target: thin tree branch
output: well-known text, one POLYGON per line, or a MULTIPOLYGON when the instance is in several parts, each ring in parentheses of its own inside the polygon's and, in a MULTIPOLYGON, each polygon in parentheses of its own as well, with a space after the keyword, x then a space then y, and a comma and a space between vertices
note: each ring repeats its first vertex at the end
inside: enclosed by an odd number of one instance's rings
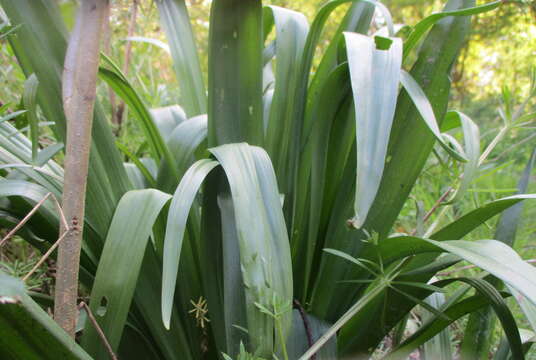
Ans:
POLYGON ((64 168, 65 168, 62 207, 65 212, 66 223, 60 227, 60 234, 67 232, 65 238, 61 241, 57 258, 56 286, 54 308, 55 320, 71 337, 75 337, 77 315, 78 279, 84 217, 85 201, 94 104, 96 95, 96 86, 100 49, 101 35, 108 5, 108 0, 84 0, 80 4, 75 25, 71 35, 67 49, 62 80, 63 105, 67 122, 67 132, 64 168))
POLYGON ((0 247, 1 247, 24 225, 52 194, 51 193, 47 193, 32 209, 7 235, 0 241, 0 247))
POLYGON ((89 319, 98 334, 109 354, 112 359, 113 360, 118 360, 118 358, 115 354, 103 331, 96 320, 91 310, 88 305, 84 302, 82 301, 79 305, 79 309, 80 311, 83 307, 86 311, 89 319))
POLYGON ((59 246, 63 239, 67 236, 68 232, 69 231, 65 231, 58 239, 47 251, 41 258, 34 266, 22 279, 23 282, 26 282, 30 277, 46 260, 58 246, 59 246))

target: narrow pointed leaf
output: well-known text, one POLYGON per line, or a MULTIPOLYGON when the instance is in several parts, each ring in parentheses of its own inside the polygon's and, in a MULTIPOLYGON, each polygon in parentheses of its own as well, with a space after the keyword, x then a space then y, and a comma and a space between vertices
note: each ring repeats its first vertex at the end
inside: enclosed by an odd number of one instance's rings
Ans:
POLYGON ((194 37, 187 9, 184 0, 156 0, 160 16, 162 26, 166 34, 170 46, 173 63, 180 90, 180 104, 184 107, 187 114, 190 117, 203 114, 207 112, 207 98, 206 94, 194 37))
POLYGON ((169 211, 164 246, 163 267, 162 306, 162 316, 165 327, 169 329, 170 321, 179 263, 181 254, 181 250, 189 212, 196 195, 204 179, 211 170, 219 164, 217 162, 208 160, 200 160, 190 167, 182 179, 173 196, 169 211))
POLYGON ((401 82, 414 103, 422 118, 436 139, 445 150, 458 161, 467 161, 466 154, 461 154, 450 146, 441 133, 432 107, 424 92, 418 84, 409 73, 402 71, 401 76, 401 82))

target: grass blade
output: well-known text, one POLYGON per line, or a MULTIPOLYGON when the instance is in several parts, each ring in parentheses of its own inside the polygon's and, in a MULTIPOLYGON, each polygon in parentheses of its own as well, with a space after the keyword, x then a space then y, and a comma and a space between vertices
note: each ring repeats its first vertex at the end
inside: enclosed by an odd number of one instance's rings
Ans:
POLYGON ((187 114, 190 117, 203 114, 207 112, 207 98, 206 94, 194 37, 187 9, 184 0, 159 0, 156 1, 160 15, 161 22, 170 46, 175 71, 180 89, 180 104, 184 107, 187 114))

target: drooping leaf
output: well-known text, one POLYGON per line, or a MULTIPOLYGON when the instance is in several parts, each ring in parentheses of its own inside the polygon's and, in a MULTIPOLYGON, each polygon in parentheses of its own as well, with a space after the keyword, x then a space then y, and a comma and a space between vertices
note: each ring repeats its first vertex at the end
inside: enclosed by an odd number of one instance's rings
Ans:
POLYGON ((162 308, 162 316, 165 327, 169 329, 172 308, 178 268, 181 254, 183 239, 186 228, 186 223, 190 209, 201 184, 206 176, 218 163, 214 161, 206 160, 200 160, 191 167, 185 174, 175 192, 172 199, 168 216, 164 246, 163 267, 162 308))
POLYGON ((395 38, 385 39, 389 45, 387 49, 379 47, 377 37, 375 43, 374 39, 358 34, 345 33, 346 44, 356 115, 357 167, 357 178, 355 206, 355 215, 352 221, 354 227, 361 228, 365 221, 370 208, 378 190, 382 176, 387 152, 387 147, 396 105, 402 58, 402 40, 395 38))

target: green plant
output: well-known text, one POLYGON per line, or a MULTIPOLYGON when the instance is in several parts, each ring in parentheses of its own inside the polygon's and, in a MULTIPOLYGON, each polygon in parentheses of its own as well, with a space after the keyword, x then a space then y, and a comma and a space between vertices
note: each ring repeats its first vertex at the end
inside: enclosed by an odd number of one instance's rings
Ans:
MULTIPOLYGON (((462 199, 481 166, 479 130, 465 114, 447 110, 450 85, 449 73, 469 30, 469 16, 500 7, 500 0, 477 6, 470 0, 449 0, 443 12, 429 16, 398 38, 386 7, 375 1, 332 0, 322 6, 310 27, 302 14, 273 6, 262 7, 261 0, 216 0, 212 1, 207 98, 186 7, 182 0, 156 1, 170 45, 184 109, 172 106, 151 111, 112 60, 103 55, 99 75, 126 104, 145 135, 146 147, 135 151, 115 143, 101 105, 95 104, 79 282, 90 292, 89 308, 98 325, 86 321, 79 348, 25 294, 20 281, 2 275, 1 283, 10 284, 1 295, 10 306, 0 305, 0 320, 9 325, 8 336, 0 336, 1 352, 15 358, 33 357, 31 330, 20 345, 11 342, 19 326, 35 316, 53 347, 39 349, 45 358, 96 358, 163 359, 269 358, 296 359, 368 356, 395 327, 404 329, 408 314, 418 304, 434 315, 415 335, 392 347, 389 358, 403 358, 462 316, 491 306, 504 327, 513 358, 523 358, 522 338, 504 299, 512 294, 494 287, 500 282, 480 277, 431 280, 437 272, 466 259, 507 284, 510 291, 522 294, 527 314, 536 303, 536 271, 505 244, 495 240, 459 241, 488 219, 534 195, 518 195, 492 201, 427 234, 392 234, 393 226, 431 153, 463 163, 463 172, 443 199, 445 208, 462 199), (353 2, 311 77, 313 59, 325 22, 337 6, 353 2), (463 287, 437 309, 423 300, 457 281, 463 287), (384 15, 388 36, 367 36, 375 7, 384 15), (124 164, 120 151, 131 161, 124 164), (463 147, 455 136, 463 135, 463 147), (275 42, 269 39, 275 27, 275 42)), ((25 75, 39 79, 36 99, 43 117, 54 123, 51 129, 59 144, 65 141, 66 122, 60 95, 62 86, 59 74, 66 53, 66 32, 54 0, 0 0, 15 30, 7 36, 25 75)), ((7 121, 0 121, 2 210, 11 217, 11 227, 49 192, 59 199, 63 186, 63 169, 55 160, 7 121)), ((23 227, 21 237, 43 250, 56 241, 61 218, 47 201, 23 227)))

